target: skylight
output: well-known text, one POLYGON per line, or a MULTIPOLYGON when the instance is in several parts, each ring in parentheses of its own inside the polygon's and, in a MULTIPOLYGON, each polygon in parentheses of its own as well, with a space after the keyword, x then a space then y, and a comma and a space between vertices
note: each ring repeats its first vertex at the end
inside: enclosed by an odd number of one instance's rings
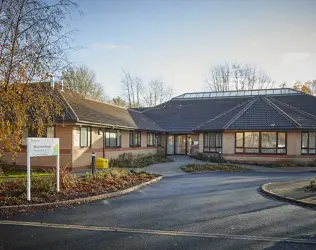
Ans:
POLYGON ((287 88, 284 88, 280 89, 266 89, 254 90, 234 91, 213 92, 202 92, 186 93, 179 96, 172 98, 175 99, 199 99, 210 98, 229 97, 233 97, 250 96, 254 96, 275 95, 291 95, 304 94, 301 92, 293 89, 287 88))

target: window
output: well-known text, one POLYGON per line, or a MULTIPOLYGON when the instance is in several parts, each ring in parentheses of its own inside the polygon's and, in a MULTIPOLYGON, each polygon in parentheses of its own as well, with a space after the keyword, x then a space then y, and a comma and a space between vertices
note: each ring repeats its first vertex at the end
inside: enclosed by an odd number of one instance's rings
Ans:
POLYGON ((222 150, 222 134, 220 133, 204 133, 204 152, 221 152, 222 150))
POLYGON ((303 132, 302 135, 301 152, 301 154, 316 154, 316 132, 303 132))
POLYGON ((286 132, 236 132, 236 138, 235 153, 251 153, 272 154, 286 154, 286 132))
POLYGON ((159 134, 155 137, 157 137, 157 146, 161 146, 162 145, 161 142, 162 144, 162 139, 161 134, 159 134))
POLYGON ((155 146, 156 144, 156 138, 155 134, 151 133, 147 133, 147 146, 155 146))
POLYGON ((141 132, 131 131, 130 134, 130 146, 134 147, 141 146, 141 132))
POLYGON ((91 146, 90 142, 91 132, 91 128, 89 127, 80 127, 80 147, 89 147, 91 146))
POLYGON ((105 131, 105 147, 120 147, 121 145, 121 134, 120 130, 110 130, 110 129, 105 131))
MULTIPOLYGON (((26 145, 27 143, 27 137, 38 137, 37 132, 36 130, 29 128, 27 128, 22 131, 22 145, 26 145)), ((55 131, 54 127, 47 127, 44 132, 42 136, 40 137, 45 138, 54 138, 55 136, 55 131)))

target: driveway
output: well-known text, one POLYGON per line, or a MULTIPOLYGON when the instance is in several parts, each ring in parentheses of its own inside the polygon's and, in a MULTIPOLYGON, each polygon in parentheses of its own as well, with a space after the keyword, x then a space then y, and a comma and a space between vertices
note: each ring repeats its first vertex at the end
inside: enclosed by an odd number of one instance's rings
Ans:
POLYGON ((282 173, 244 172, 242 173, 209 173, 186 175, 176 175, 168 177, 157 183, 133 193, 107 200, 103 200, 70 208, 62 208, 47 212, 42 212, 32 215, 20 215, 7 219, 0 220, 0 249, 225 249, 316 249, 316 211, 263 196, 257 189, 265 182, 286 181, 311 177, 312 173, 282 173))
MULTIPOLYGON (((194 163, 203 164, 218 164, 216 163, 208 163, 200 160, 194 159, 188 156, 183 155, 175 155, 173 156, 169 156, 174 162, 161 163, 152 165, 143 169, 138 169, 139 171, 144 170, 151 173, 156 173, 160 174, 164 176, 173 176, 187 174, 181 170, 180 167, 185 165, 194 163)), ((272 172, 276 173, 293 172, 297 173, 300 172, 316 172, 316 167, 289 167, 273 168, 256 165, 240 164, 235 164, 246 168, 251 171, 258 172, 264 172, 268 173, 272 172)))
POLYGON ((145 168, 141 170, 145 170, 147 172, 160 174, 164 176, 172 176, 186 174, 179 168, 182 166, 189 164, 196 163, 205 164, 206 162, 194 159, 188 156, 176 155, 174 156, 170 156, 168 157, 174 161, 170 162, 162 163, 152 165, 145 168))

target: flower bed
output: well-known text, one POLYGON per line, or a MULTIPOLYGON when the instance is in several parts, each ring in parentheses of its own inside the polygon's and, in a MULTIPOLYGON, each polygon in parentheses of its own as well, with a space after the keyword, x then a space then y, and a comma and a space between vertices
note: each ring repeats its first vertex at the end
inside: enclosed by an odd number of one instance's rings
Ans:
POLYGON ((94 175, 86 174, 83 178, 79 178, 69 172, 65 169, 61 167, 60 176, 60 181, 61 189, 59 193, 56 192, 55 174, 53 171, 50 176, 45 178, 37 177, 33 177, 31 181, 32 183, 32 201, 26 201, 26 179, 12 179, 0 180, 0 206, 20 205, 29 204, 36 204, 54 202, 92 196, 116 191, 125 189, 153 179, 158 176, 143 172, 138 173, 133 171, 129 171, 125 169, 107 169, 94 175))
POLYGON ((240 172, 249 171, 248 169, 243 167, 229 164, 223 164, 225 163, 221 164, 189 164, 185 166, 181 167, 181 169, 185 172, 189 173, 196 172, 203 172, 207 171, 216 172, 240 172))

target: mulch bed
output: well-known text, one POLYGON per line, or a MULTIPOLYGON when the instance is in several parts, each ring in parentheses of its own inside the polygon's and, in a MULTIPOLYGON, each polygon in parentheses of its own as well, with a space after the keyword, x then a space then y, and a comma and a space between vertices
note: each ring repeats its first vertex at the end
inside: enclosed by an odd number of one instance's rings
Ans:
MULTIPOLYGON (((9 181, 1 187, 5 187, 0 190, 0 206, 25 205, 37 204, 71 200, 73 199, 89 197, 102 194, 110 193, 121 190, 124 190, 134 186, 151 180, 157 177, 157 175, 146 173, 145 172, 139 173, 134 172, 125 176, 121 176, 117 178, 103 179, 92 179, 84 180, 86 179, 78 180, 77 186, 66 189, 61 189, 59 193, 55 191, 49 192, 44 192, 34 188, 31 191, 31 201, 26 201, 26 190, 21 191, 21 186, 16 189, 17 182, 13 181, 9 181)), ((32 208, 10 209, 10 212, 5 209, 0 209, 0 213, 5 215, 12 214, 19 212, 33 212, 39 210, 55 208, 59 206, 54 205, 52 206, 32 208)), ((62 206, 69 206, 67 205, 59 205, 62 206)))
POLYGON ((189 173, 198 172, 242 172, 249 171, 248 169, 243 167, 229 164, 191 164, 187 165, 180 168, 185 172, 189 173))

